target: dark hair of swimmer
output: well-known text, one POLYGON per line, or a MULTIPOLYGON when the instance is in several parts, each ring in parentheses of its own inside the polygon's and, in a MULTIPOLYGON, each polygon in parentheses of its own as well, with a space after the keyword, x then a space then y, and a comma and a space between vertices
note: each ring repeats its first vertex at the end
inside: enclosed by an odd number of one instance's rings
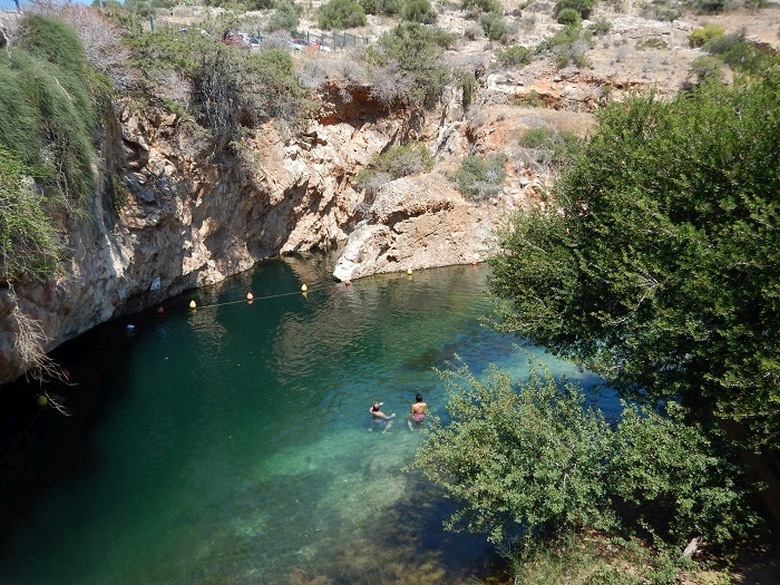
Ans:
POLYGON ((422 394, 418 393, 416 395, 416 401, 418 402, 422 402, 423 400, 422 394))
POLYGON ((380 407, 380 403, 376 402, 374 402, 372 406, 372 410, 375 411, 379 411, 380 407))

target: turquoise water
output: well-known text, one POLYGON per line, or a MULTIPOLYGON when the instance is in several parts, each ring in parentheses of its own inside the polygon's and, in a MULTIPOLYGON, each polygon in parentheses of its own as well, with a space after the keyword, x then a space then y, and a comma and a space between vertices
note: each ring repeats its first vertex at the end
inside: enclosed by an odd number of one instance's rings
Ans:
MULTIPOLYGON (((493 361, 519 377, 526 371, 528 355, 515 346, 516 340, 482 327, 479 319, 491 309, 484 297, 486 267, 457 267, 362 279, 347 287, 330 279, 330 259, 275 260, 217 286, 165 301, 163 315, 152 310, 102 326, 64 347, 60 357, 75 385, 56 390, 73 414, 66 418, 49 409, 42 413, 8 459, 19 473, 4 476, 3 503, 8 521, 0 534, 0 583, 19 585, 372 583, 466 584, 487 573, 495 560, 483 536, 445 533, 440 525, 453 508, 419 473, 403 473, 422 435, 408 431, 404 422, 415 393, 422 392, 434 414, 444 414, 445 393, 434 371, 459 354, 476 373, 493 361), (373 400, 384 401, 384 412, 398 412, 396 422, 386 434, 372 431, 368 410, 373 400), (247 290, 256 297, 251 305, 245 301, 247 290)), ((534 350, 556 373, 591 384, 598 380, 534 350)))

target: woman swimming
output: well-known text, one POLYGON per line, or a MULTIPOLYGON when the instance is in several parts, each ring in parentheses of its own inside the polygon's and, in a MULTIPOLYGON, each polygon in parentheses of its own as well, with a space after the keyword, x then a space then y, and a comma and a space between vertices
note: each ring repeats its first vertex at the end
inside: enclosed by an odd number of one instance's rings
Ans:
POLYGON ((424 402, 421 394, 417 393, 415 398, 416 402, 411 407, 411 414, 410 418, 407 422, 410 430, 413 430, 412 423, 413 421, 419 425, 425 420, 427 413, 428 405, 424 402))

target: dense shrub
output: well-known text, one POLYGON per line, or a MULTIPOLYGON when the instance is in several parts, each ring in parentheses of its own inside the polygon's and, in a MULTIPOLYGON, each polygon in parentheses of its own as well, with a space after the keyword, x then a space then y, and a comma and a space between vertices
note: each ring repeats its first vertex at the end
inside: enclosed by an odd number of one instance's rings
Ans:
POLYGON ((569 9, 574 10, 585 20, 589 19, 592 10, 596 0, 558 0, 554 6, 553 15, 557 20, 563 10, 569 9))
POLYGON ((388 103, 399 102, 409 106, 421 106, 430 108, 438 101, 451 77, 452 72, 442 61, 444 50, 453 44, 453 36, 437 27, 424 26, 418 23, 404 22, 382 35, 376 45, 365 52, 364 57, 374 93, 382 100, 388 103))
POLYGON ((588 29, 590 33, 600 37, 605 35, 610 32, 612 27, 612 23, 608 20, 604 18, 600 18, 591 24, 588 29))
POLYGON ((551 55, 557 67, 562 68, 572 63, 579 67, 587 66, 588 61, 585 54, 593 45, 592 34, 588 31, 584 30, 579 26, 566 26, 551 37, 541 42, 536 48, 536 53, 542 55, 551 55))
POLYGON ((459 168, 455 173, 453 179, 459 191, 469 200, 478 201, 498 195, 501 191, 506 174, 505 166, 505 155, 497 153, 484 158, 476 155, 470 155, 464 158, 459 168))
POLYGON ((363 10, 366 15, 374 15, 380 13, 380 0, 358 0, 363 10))
POLYGON ((379 13, 386 16, 394 16, 399 15, 404 5, 404 0, 379 0, 379 13))
POLYGON ((734 70, 754 75, 761 75, 766 73, 769 69, 778 64, 778 59, 771 50, 754 42, 745 40, 744 32, 730 34, 726 34, 714 37, 703 47, 707 52, 718 57, 734 70))
POLYGON ((571 8, 565 8, 558 13, 556 21, 560 24, 569 25, 580 25, 582 18, 579 12, 571 8))
POLYGON ((705 55, 696 58, 691 64, 690 71, 696 78, 698 82, 713 81, 721 81, 724 75, 723 68, 723 62, 717 58, 705 55))
POLYGON ((265 28, 266 32, 284 31, 292 33, 297 30, 299 22, 298 12, 294 4, 291 0, 282 0, 277 3, 274 11, 265 28))
POLYGON ((709 14, 722 12, 731 6, 731 0, 690 0, 690 5, 697 11, 701 13, 709 13, 709 14))
POLYGON ((153 96, 154 80, 166 73, 174 72, 190 81, 193 87, 191 113, 200 124, 211 131, 218 144, 218 148, 226 146, 234 140, 240 127, 251 127, 264 120, 275 118, 297 123, 308 107, 307 96, 295 73, 291 56, 283 49, 271 48, 258 52, 214 42, 208 35, 191 35, 165 31, 141 35, 131 40, 136 62, 153 88, 149 93, 153 96))
POLYGON ((463 0, 462 5, 463 10, 473 17, 481 13, 494 12, 499 14, 503 13, 503 6, 500 0, 463 0))
POLYGON ((543 127, 529 129, 523 133, 519 141, 520 146, 533 151, 536 162, 548 166, 560 167, 571 157, 575 155, 582 143, 581 139, 571 132, 565 131, 560 131, 543 127))
POLYGON ((432 24, 436 22, 437 17, 436 13, 433 9, 429 0, 406 0, 401 10, 400 16, 404 21, 415 22, 425 24, 432 24))
POLYGON ((13 281, 24 273, 32 276, 51 273, 60 259, 63 249, 51 220, 45 211, 46 201, 34 188, 28 178, 34 174, 31 169, 25 167, 15 154, 5 147, 0 147, 0 281, 13 281))
POLYGON ((480 15, 479 22, 487 38, 494 41, 502 41, 506 39, 507 33, 507 25, 503 15, 497 12, 486 12, 480 15))
POLYGON ((71 210, 84 210, 95 186, 94 166, 97 160, 93 131, 96 118, 90 89, 94 83, 84 50, 74 31, 59 19, 39 14, 25 16, 15 48, 0 66, 0 144, 16 154, 19 161, 32 171, 49 196, 62 195, 61 201, 71 210))
POLYGON ((491 368, 487 377, 478 378, 464 369, 442 373, 450 393, 447 407, 450 423, 433 420, 413 465, 446 490, 459 506, 446 525, 451 528, 463 526, 476 533, 487 533, 491 542, 502 543, 522 534, 529 542, 585 529, 634 531, 646 530, 661 540, 681 547, 694 536, 703 536, 708 542, 725 543, 746 536, 758 523, 757 514, 750 508, 749 489, 720 430, 686 422, 686 410, 672 402, 658 412, 626 404, 618 421, 606 421, 603 413, 590 405, 581 389, 569 383, 558 384, 548 372, 532 371, 527 380, 517 387, 504 372, 491 368))
POLYGON ((321 8, 318 18, 318 24, 321 29, 326 30, 340 30, 357 27, 365 26, 367 22, 366 15, 360 3, 356 0, 331 0, 321 8))
POLYGON ((495 52, 497 58, 500 64, 504 67, 515 67, 527 65, 533 60, 534 50, 518 45, 511 45, 504 48, 498 48, 495 52))
POLYGON ((708 23, 704 27, 693 30, 690 35, 690 45, 695 48, 702 47, 716 38, 721 37, 725 34, 725 29, 716 24, 708 23))
POLYGON ((433 158, 425 144, 413 141, 405 145, 396 145, 391 147, 385 152, 373 156, 367 167, 359 172, 356 178, 356 184, 361 188, 374 192, 385 183, 406 176, 428 171, 433 167, 433 158))

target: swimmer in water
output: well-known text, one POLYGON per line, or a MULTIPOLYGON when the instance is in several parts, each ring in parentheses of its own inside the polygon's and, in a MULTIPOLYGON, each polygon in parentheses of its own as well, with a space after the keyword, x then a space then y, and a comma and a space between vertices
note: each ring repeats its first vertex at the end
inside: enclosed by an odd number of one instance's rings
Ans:
POLYGON ((415 399, 415 403, 411 407, 411 415, 407 422, 409 429, 413 431, 413 422, 420 426, 426 417, 428 408, 427 402, 425 403, 421 394, 417 392, 415 399))
POLYGON ((380 410, 380 409, 383 404, 382 402, 374 402, 372 406, 369 410, 373 418, 374 424, 383 426, 384 428, 382 432, 385 433, 392 425, 392 418, 396 417, 396 412, 388 416, 380 410))

